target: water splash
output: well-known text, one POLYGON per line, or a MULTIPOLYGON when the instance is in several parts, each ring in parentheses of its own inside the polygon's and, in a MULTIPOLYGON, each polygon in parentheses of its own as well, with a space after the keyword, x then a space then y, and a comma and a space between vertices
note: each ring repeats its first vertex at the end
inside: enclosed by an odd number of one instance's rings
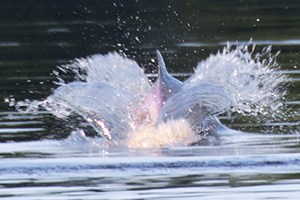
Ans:
POLYGON ((288 78, 284 74, 280 72, 279 66, 276 59, 279 53, 273 54, 271 52, 271 47, 264 48, 260 53, 254 53, 255 46, 243 45, 239 45, 234 48, 229 44, 215 55, 212 55, 207 59, 198 63, 195 74, 185 81, 185 87, 188 88, 192 85, 198 85, 200 81, 206 82, 210 80, 224 87, 224 88, 231 96, 232 101, 230 106, 231 112, 237 112, 244 115, 253 115, 274 113, 278 108, 282 106, 282 101, 286 91, 284 86, 288 82, 288 78))
POLYGON ((193 131, 190 124, 184 119, 178 120, 168 120, 166 123, 162 123, 157 126, 143 125, 139 126, 139 127, 129 134, 127 145, 131 148, 154 148, 167 146, 182 145, 188 145, 197 142, 199 138, 193 131))
POLYGON ((261 53, 254 54, 254 47, 250 50, 248 45, 239 45, 235 47, 229 45, 221 51, 205 60, 198 63, 195 74, 182 83, 170 76, 165 69, 164 61, 158 52, 158 60, 161 70, 158 80, 154 83, 150 82, 144 72, 135 61, 124 57, 116 53, 110 53, 106 55, 96 55, 83 59, 77 59, 73 63, 59 67, 54 73, 57 77, 59 86, 54 93, 42 101, 25 101, 16 103, 17 110, 25 106, 25 112, 33 112, 44 108, 59 118, 67 118, 74 113, 81 115, 101 136, 107 139, 109 145, 123 145, 131 147, 155 147, 181 145, 187 145, 195 143, 210 134, 220 131, 225 128, 216 117, 226 111, 237 112, 243 115, 272 114, 282 105, 282 100, 285 93, 283 86, 289 79, 280 72, 276 59, 277 55, 271 54, 271 48, 264 48, 261 53), (74 81, 69 83, 63 76, 74 74, 74 81))

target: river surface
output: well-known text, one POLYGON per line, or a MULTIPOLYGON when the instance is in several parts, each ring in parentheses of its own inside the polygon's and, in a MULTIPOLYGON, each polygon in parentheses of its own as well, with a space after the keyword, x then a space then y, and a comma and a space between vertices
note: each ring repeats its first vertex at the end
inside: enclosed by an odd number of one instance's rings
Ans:
MULTIPOLYGON (((300 2, 291 0, 283 1, 245 1, 220 1, 216 0, 206 1, 98 1, 94 0, 54 1, 23 1, 11 0, 0 2, 0 151, 0 198, 9 199, 201 199, 299 199, 300 195, 300 68, 300 2), (56 117, 46 110, 35 110, 35 112, 18 112, 12 104, 17 101, 46 99, 57 87, 57 77, 53 70, 78 58, 115 51, 136 61, 150 77, 155 79, 157 71, 155 50, 160 49, 171 74, 182 80, 189 78, 198 62, 221 50, 230 42, 234 44, 247 44, 250 40, 256 47, 256 52, 272 44, 272 53, 280 52, 276 59, 281 68, 280 72, 289 77, 289 84, 284 85, 287 90, 280 117, 264 116, 248 116, 236 113, 226 113, 220 116, 220 120, 227 126, 237 131, 227 131, 208 143, 190 146, 173 146, 158 148, 134 149, 122 146, 103 147, 101 138, 96 137, 92 129, 88 137, 75 130, 74 124, 82 124, 86 123, 81 117, 73 118, 68 121, 56 117)), ((74 81, 74 76, 67 73, 63 80, 74 81)))

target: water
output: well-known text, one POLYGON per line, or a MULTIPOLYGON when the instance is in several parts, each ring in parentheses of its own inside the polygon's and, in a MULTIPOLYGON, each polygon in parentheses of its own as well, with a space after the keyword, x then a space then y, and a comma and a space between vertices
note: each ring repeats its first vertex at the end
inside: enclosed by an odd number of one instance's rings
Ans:
MULTIPOLYGON (((13 1, 1 2, 1 39, 0 44, 1 86, 0 141, 0 198, 9 199, 183 199, 230 199, 234 198, 259 199, 275 198, 286 199, 297 199, 299 195, 299 107, 299 3, 292 1, 270 3, 258 1, 232 1, 225 3, 214 1, 200 3, 196 1, 180 2, 167 1, 159 2, 116 2, 104 1, 48 2, 29 1, 22 4, 13 1), (62 115, 55 116, 51 113, 65 114, 62 109, 31 109, 35 112, 21 113, 8 105, 13 100, 17 102, 27 99, 43 101, 57 90, 59 81, 54 70, 60 71, 55 67, 70 63, 78 58, 115 51, 136 61, 144 70, 149 78, 155 79, 157 67, 155 50, 160 48, 169 71, 179 79, 184 80, 191 76, 197 63, 215 54, 230 42, 240 44, 247 44, 251 38, 256 47, 254 55, 269 45, 272 45, 272 56, 281 51, 276 60, 281 69, 265 76, 264 81, 278 89, 269 95, 265 89, 262 93, 252 92, 254 81, 250 81, 245 90, 233 87, 237 91, 233 99, 238 101, 239 93, 261 106, 250 107, 235 100, 232 109, 219 116, 222 123, 234 130, 223 131, 219 137, 212 137, 198 145, 188 146, 180 144, 156 148, 135 149, 122 145, 114 145, 96 136, 102 134, 84 120, 85 116, 72 115, 66 120, 61 119, 62 115), (275 82, 280 79, 279 74, 289 76, 289 84, 280 85, 275 82), (282 92, 287 87, 287 93, 283 98, 275 95, 282 92), (257 102, 253 100, 258 97, 269 97, 257 102)), ((246 79, 223 79, 218 74, 214 75, 208 71, 203 76, 218 80, 225 85, 232 84, 228 81, 238 81, 246 79)), ((68 83, 72 83, 74 79, 83 80, 76 73, 69 72, 58 76, 68 83)), ((271 59, 270 54, 265 54, 264 58, 271 59)), ((201 69, 206 68, 203 61, 201 69)), ((202 69, 196 79, 201 77, 202 69)))

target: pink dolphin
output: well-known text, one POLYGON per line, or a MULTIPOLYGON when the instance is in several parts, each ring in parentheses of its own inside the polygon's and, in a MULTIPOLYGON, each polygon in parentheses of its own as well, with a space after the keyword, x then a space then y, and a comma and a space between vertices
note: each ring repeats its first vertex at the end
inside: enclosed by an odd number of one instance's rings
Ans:
MULTIPOLYGON (((222 125, 215 115, 227 108, 210 105, 206 97, 211 96, 222 99, 227 97, 222 87, 200 83, 188 88, 184 83, 180 81, 169 74, 162 56, 160 52, 157 49, 158 67, 159 67, 158 74, 158 78, 152 87, 149 93, 142 98, 140 102, 133 110, 135 118, 135 124, 134 128, 141 124, 149 124, 157 126, 170 120, 184 119, 188 121, 193 131, 199 134, 210 134, 214 133, 218 130, 227 128, 223 125, 222 125)), ((216 101, 212 101, 213 104, 216 101)))

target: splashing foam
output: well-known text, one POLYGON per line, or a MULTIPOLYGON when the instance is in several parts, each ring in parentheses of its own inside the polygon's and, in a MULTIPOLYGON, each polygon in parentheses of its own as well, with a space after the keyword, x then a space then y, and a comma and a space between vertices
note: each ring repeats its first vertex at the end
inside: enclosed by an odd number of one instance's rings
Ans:
POLYGON ((190 124, 184 119, 178 120, 170 120, 165 123, 161 124, 157 127, 149 125, 141 125, 135 130, 129 134, 129 138, 127 144, 131 148, 154 148, 167 146, 184 145, 188 145, 192 143, 197 142, 199 138, 193 131, 190 124))
POLYGON ((283 97, 286 91, 283 86, 288 82, 288 78, 282 73, 280 71, 276 58, 279 53, 273 55, 271 52, 271 47, 264 48, 260 53, 254 54, 255 46, 252 46, 251 52, 248 45, 238 45, 235 49, 228 43, 227 47, 226 47, 215 55, 212 55, 207 59, 198 63, 195 73, 190 79, 185 82, 185 86, 189 87, 194 84, 198 84, 202 80, 208 81, 209 80, 216 82, 226 88, 226 91, 231 94, 232 101, 230 107, 232 112, 237 112, 244 115, 254 115, 261 114, 265 115, 275 112, 282 104, 283 97))
POLYGON ((15 104, 17 109, 26 108, 24 112, 34 112, 40 109, 45 109, 60 118, 68 118, 73 112, 81 115, 97 132, 111 143, 128 146, 132 148, 148 148, 179 145, 188 145, 200 140, 199 132, 211 134, 211 130, 218 130, 218 127, 225 127, 217 120, 216 116, 226 111, 237 112, 243 115, 274 114, 282 104, 281 101, 285 93, 283 86, 288 80, 279 70, 276 60, 277 54, 271 55, 271 48, 266 48, 254 56, 254 46, 250 52, 248 45, 241 45, 234 48, 228 45, 223 50, 203 61, 199 62, 194 74, 182 84, 172 78, 164 77, 167 82, 171 88, 174 81, 176 82, 176 93, 168 92, 167 99, 163 100, 162 90, 158 80, 152 84, 137 63, 116 53, 110 53, 106 55, 96 55, 83 59, 78 59, 73 63, 59 67, 59 71, 54 72, 58 79, 58 87, 51 96, 42 101, 23 101, 15 104), (75 74, 75 81, 68 83, 62 78, 64 74, 75 74))

